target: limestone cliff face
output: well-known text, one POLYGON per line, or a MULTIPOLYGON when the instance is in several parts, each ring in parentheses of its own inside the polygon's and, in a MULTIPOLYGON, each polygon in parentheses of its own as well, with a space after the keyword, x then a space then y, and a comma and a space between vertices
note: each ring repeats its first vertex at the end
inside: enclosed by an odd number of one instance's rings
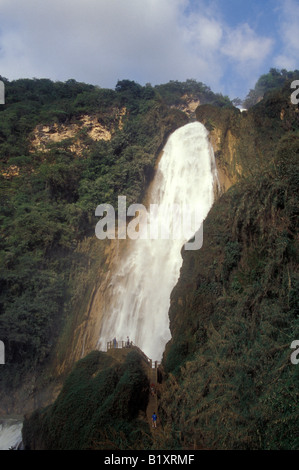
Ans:
POLYGON ((195 112, 199 105, 201 104, 199 99, 195 98, 192 94, 186 94, 181 97, 180 102, 180 103, 176 105, 172 105, 171 108, 175 108, 178 109, 186 114, 189 118, 194 119, 195 117, 195 112))
POLYGON ((19 176, 19 174, 20 168, 16 165, 11 165, 5 170, 0 170, 1 174, 4 178, 9 179, 19 176))
POLYGON ((222 193, 227 191, 231 186, 254 174, 256 170, 264 168, 268 163, 275 151, 277 140, 282 134, 293 129, 298 119, 298 107, 291 104, 288 95, 287 100, 281 96, 262 100, 255 107, 243 112, 236 108, 218 108, 208 104, 200 106, 196 109, 196 118, 206 126, 210 133, 210 140, 214 150, 219 179, 222 193))
POLYGON ((240 165, 236 164, 235 171, 232 170, 232 166, 235 158, 236 146, 237 140, 230 130, 227 131, 226 136, 221 128, 215 128, 209 133, 209 138, 214 151, 217 157, 223 152, 223 161, 221 162, 220 158, 216 158, 216 162, 221 193, 226 192, 232 185, 236 183, 238 179, 242 174, 242 170, 240 165))
MULTIPOLYGON (((127 240, 99 240, 95 238, 86 241, 85 248, 83 245, 78 247, 78 252, 84 252, 89 251, 94 259, 93 264, 87 271, 82 285, 83 290, 78 297, 78 303, 74 298, 72 316, 70 330, 68 334, 62 336, 60 344, 57 348, 55 360, 53 365, 56 375, 60 377, 69 372, 74 363, 96 349, 103 319, 103 312, 107 310, 111 301, 110 288, 111 277, 117 268, 120 259, 127 247, 127 240)), ((111 339, 107 337, 107 341, 111 339)))
POLYGON ((110 116, 110 125, 101 123, 101 117, 93 115, 84 114, 74 122, 65 124, 59 123, 60 124, 54 123, 50 125, 39 124, 34 130, 31 137, 31 151, 40 151, 44 152, 49 150, 51 144, 58 143, 71 139, 68 146, 70 150, 78 156, 81 156, 86 147, 86 143, 84 144, 82 137, 83 137, 82 133, 86 133, 93 141, 106 140, 110 140, 116 129, 123 129, 123 118, 126 114, 126 107, 122 108, 113 110, 112 116, 110 116))
POLYGON ((237 109, 221 109, 208 105, 203 105, 196 109, 196 118, 205 125, 209 131, 209 138, 215 154, 215 158, 217 167, 220 186, 220 193, 224 193, 247 173, 243 164, 243 157, 240 151, 240 134, 239 129, 243 124, 243 120, 246 116, 237 109))

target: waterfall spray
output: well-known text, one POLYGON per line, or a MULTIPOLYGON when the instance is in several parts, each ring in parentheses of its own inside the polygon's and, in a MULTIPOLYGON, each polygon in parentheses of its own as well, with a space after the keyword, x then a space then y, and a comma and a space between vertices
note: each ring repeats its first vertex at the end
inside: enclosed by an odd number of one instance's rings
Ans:
MULTIPOLYGON (((178 279, 182 263, 181 248, 189 240, 187 236, 174 239, 139 239, 129 241, 130 245, 126 254, 121 260, 117 270, 112 277, 110 286, 112 299, 108 311, 104 312, 103 320, 98 347, 105 350, 106 342, 113 338, 124 339, 128 336, 153 360, 160 360, 167 342, 170 338, 168 311, 170 304, 170 294, 178 279)), ((169 138, 164 148, 149 195, 149 202, 156 205, 157 209, 148 223, 157 224, 158 219, 161 223, 173 206, 187 207, 196 213, 197 230, 207 215, 214 201, 214 184, 216 176, 216 169, 213 151, 208 139, 208 132, 202 124, 194 122, 177 129, 169 138)))

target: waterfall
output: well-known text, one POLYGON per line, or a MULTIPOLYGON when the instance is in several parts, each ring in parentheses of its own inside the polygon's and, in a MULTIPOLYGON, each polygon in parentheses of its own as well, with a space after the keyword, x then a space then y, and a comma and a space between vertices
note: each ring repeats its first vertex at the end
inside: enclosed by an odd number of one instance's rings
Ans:
MULTIPOLYGON (((124 340, 128 337, 144 351, 147 356, 154 360, 160 360, 167 342, 171 338, 168 314, 171 292, 178 280, 182 261, 181 251, 182 247, 198 229, 210 210, 214 199, 214 185, 216 174, 216 169, 213 152, 208 139, 208 132, 202 124, 194 122, 177 129, 169 138, 163 150, 154 180, 149 191, 148 204, 157 204, 155 212, 150 211, 149 224, 170 228, 168 215, 174 212, 173 208, 179 207, 191 209, 192 220, 196 220, 197 225, 191 233, 183 233, 179 236, 166 239, 143 239, 129 240, 129 248, 121 260, 115 273, 112 277, 110 287, 111 300, 109 310, 105 312, 98 345, 100 349, 105 349, 106 343, 116 337, 117 340, 124 340)), ((177 215, 174 220, 174 227, 178 219, 177 215)), ((175 232, 179 233, 176 225, 175 232)))
POLYGON ((4 418, 0 418, 0 450, 8 450, 11 448, 18 449, 22 449, 22 429, 23 423, 18 419, 4 418))

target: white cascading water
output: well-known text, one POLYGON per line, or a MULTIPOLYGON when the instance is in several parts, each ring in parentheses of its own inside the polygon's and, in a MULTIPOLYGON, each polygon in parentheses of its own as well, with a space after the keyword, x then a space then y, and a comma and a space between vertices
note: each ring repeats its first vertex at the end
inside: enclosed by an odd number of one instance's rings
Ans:
POLYGON ((0 450, 8 450, 11 448, 19 448, 21 444, 22 438, 22 428, 23 424, 21 421, 14 419, 6 419, 8 418, 0 419, 0 450))
POLYGON ((117 272, 113 275, 110 286, 112 300, 109 311, 105 312, 98 345, 100 349, 106 350, 106 342, 116 337, 117 340, 126 340, 127 336, 144 351, 147 356, 154 360, 161 360, 165 346, 170 337, 168 312, 170 304, 170 294, 178 280, 182 261, 181 250, 183 245, 196 232, 207 215, 214 201, 214 183, 217 176, 213 151, 209 142, 207 129, 200 122, 193 122, 178 129, 170 136, 164 148, 149 195, 149 203, 158 205, 158 209, 151 217, 149 224, 165 223, 165 214, 169 214, 175 204, 196 211, 198 225, 189 236, 182 234, 179 239, 142 239, 130 240, 130 246, 127 254, 120 262, 117 272))

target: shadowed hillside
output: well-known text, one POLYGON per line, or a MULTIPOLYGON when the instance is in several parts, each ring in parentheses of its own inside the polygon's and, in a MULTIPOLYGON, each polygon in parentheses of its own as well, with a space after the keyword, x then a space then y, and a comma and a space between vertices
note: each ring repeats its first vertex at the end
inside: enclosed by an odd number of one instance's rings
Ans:
MULTIPOLYGON (((160 414, 182 432, 186 443, 196 442, 206 448, 227 449, 297 449, 299 444, 296 423, 298 419, 298 368, 290 362, 290 346, 293 340, 299 337, 298 256, 299 117, 298 108, 288 102, 289 90, 285 89, 272 94, 243 117, 230 113, 229 120, 212 108, 198 109, 197 116, 210 115, 221 130, 226 126, 235 138, 235 159, 242 171, 236 178, 238 182, 218 199, 204 223, 204 244, 199 252, 182 252, 183 262, 179 281, 171 296, 170 319, 172 338, 166 349, 164 364, 167 374, 160 404, 160 414), (286 111, 281 118, 281 109, 286 111)), ((227 163, 228 172, 234 173, 223 149, 218 164, 227 163)), ((220 146, 226 138, 228 134, 224 132, 220 146)))
POLYGON ((1 412, 29 411, 24 428, 25 444, 32 449, 155 449, 298 449, 298 367, 290 362, 291 342, 299 338, 298 306, 298 197, 299 107, 290 102, 290 79, 283 77, 269 85, 267 77, 263 99, 242 113, 231 105, 227 98, 192 80, 144 87, 127 80, 119 81, 115 90, 105 90, 71 81, 62 84, 44 80, 20 80, 6 84, 7 106, 0 108, 1 206, 1 248, 0 337, 6 345, 7 361, 1 377, 1 412), (172 338, 166 347, 160 372, 157 399, 161 430, 154 441, 149 431, 146 415, 149 383, 137 353, 131 352, 121 364, 111 357, 91 349, 90 330, 96 335, 92 306, 97 295, 96 314, 106 289, 112 260, 117 263, 119 253, 108 243, 98 244, 94 234, 96 205, 105 202, 116 206, 117 196, 126 193, 128 204, 141 201, 155 173, 155 166, 167 137, 196 116, 209 130, 215 154, 220 186, 215 202, 203 225, 203 247, 198 251, 182 251, 183 262, 179 280, 172 293, 169 314, 172 338))

